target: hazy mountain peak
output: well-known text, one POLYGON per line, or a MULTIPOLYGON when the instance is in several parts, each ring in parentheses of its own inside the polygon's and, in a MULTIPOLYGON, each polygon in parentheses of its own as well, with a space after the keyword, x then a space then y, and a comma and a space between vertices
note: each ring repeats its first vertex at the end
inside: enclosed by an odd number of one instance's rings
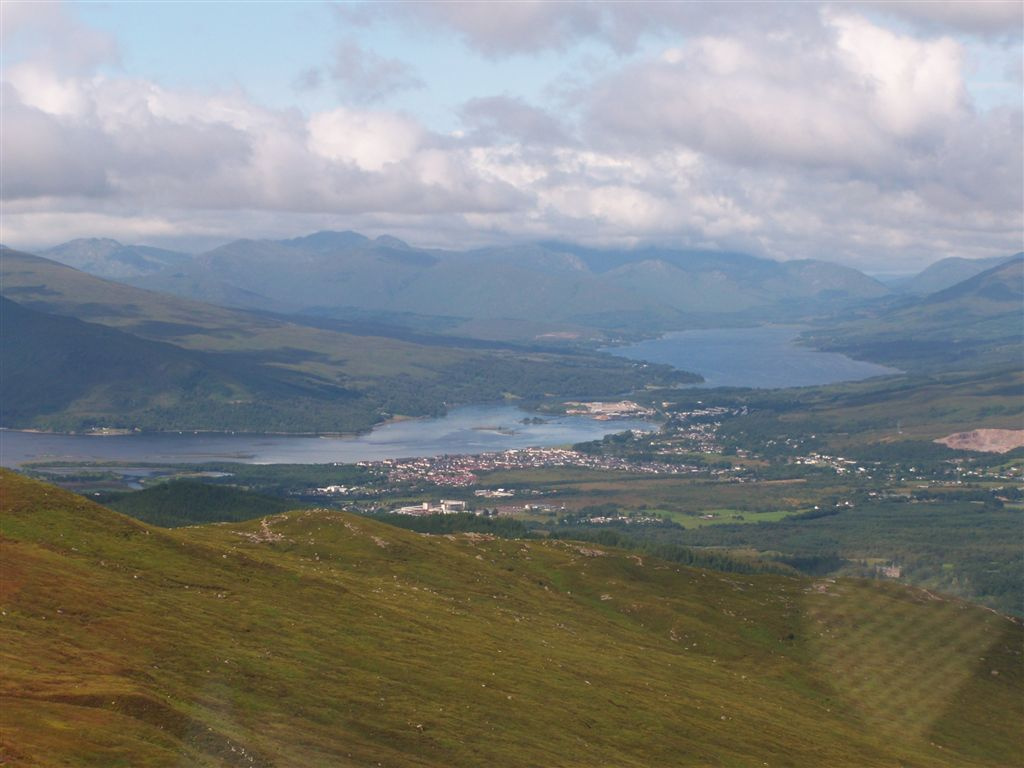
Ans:
POLYGON ((80 270, 102 277, 116 279, 133 278, 153 274, 173 265, 178 265, 190 257, 186 254, 154 247, 138 245, 125 245, 111 238, 78 238, 46 250, 42 254, 57 261, 80 270))
POLYGON ((72 253, 78 255, 106 256, 120 248, 124 247, 122 243, 111 238, 77 238, 43 251, 44 254, 55 256, 72 253))
POLYGON ((908 292, 924 295, 934 293, 953 286, 959 283, 1007 261, 1007 257, 1000 256, 976 259, 970 259, 959 257, 948 257, 935 262, 903 283, 901 287, 908 292))
POLYGON ((609 276, 617 276, 636 273, 645 273, 662 274, 671 271, 680 271, 679 268, 661 259, 651 257, 623 264, 607 272, 609 276))
POLYGON ((388 235, 382 235, 375 238, 374 243, 381 246, 397 249, 407 250, 412 249, 410 245, 401 239, 388 235))
POLYGON ((976 302, 980 299, 1006 304, 1017 309, 1024 298, 1024 253, 1019 253, 1005 260, 1001 260, 998 264, 954 285, 931 294, 922 301, 927 304, 937 304, 953 301, 971 301, 976 302))
POLYGON ((365 235, 352 231, 336 231, 324 230, 305 236, 279 241, 282 245, 306 250, 323 251, 362 245, 371 241, 365 235))
POLYGON ((880 296, 889 292, 888 288, 878 280, 850 267, 823 260, 809 259, 802 259, 783 262, 783 268, 790 277, 802 280, 808 288, 818 292, 828 291, 868 297, 880 296))

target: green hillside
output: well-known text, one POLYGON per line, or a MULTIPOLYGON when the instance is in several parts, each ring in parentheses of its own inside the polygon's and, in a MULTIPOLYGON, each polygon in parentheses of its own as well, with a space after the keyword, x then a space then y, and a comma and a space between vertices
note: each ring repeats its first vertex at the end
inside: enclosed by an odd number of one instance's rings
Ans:
POLYGON ((807 338, 817 347, 918 372, 945 370, 965 371, 1002 366, 1019 367, 1024 354, 1022 343, 1024 328, 1024 255, 1019 254, 1000 264, 944 289, 920 298, 907 299, 846 318, 832 327, 810 333, 807 338))
POLYGON ((831 449, 841 452, 856 446, 863 450, 908 440, 933 440, 957 431, 984 428, 1019 429, 1024 422, 1024 372, 1014 367, 892 377, 881 380, 845 383, 815 388, 780 390, 750 393, 722 393, 721 400, 747 403, 756 411, 751 418, 728 423, 724 428, 738 447, 765 446, 766 441, 813 435, 831 449))
POLYGON ((100 279, 47 259, 5 248, 1 262, 2 295, 32 309, 110 326, 147 339, 167 342, 190 349, 213 352, 261 354, 278 365, 335 378, 343 367, 355 377, 426 373, 431 363, 459 361, 457 351, 440 352, 430 346, 405 343, 383 337, 361 336, 301 326, 275 318, 230 309, 100 279))
POLYGON ((970 278, 984 271, 1000 265, 1006 262, 1006 256, 975 259, 968 259, 957 257, 949 257, 933 263, 901 285, 900 289, 907 292, 923 295, 938 292, 970 278))
POLYGON ((262 365, 256 360, 186 349, 167 343, 140 338, 120 330, 74 318, 34 311, 0 296, 5 339, 2 355, 4 371, 0 409, 3 426, 26 426, 73 430, 101 426, 165 429, 204 426, 226 429, 282 428, 335 430, 366 428, 373 423, 372 405, 361 393, 287 369, 262 365))
POLYGON ((730 574, 693 570, 594 545, 498 540, 478 535, 427 537, 338 512, 308 509, 245 523, 158 530, 48 486, 6 472, 2 475, 2 761, 18 765, 173 766, 655 766, 1011 766, 1024 764, 1021 626, 994 612, 889 584, 730 574))
POLYGON ((109 508, 150 524, 169 528, 218 521, 240 521, 282 513, 295 505, 285 500, 226 486, 220 486, 191 479, 175 479, 133 492, 115 492, 101 495, 95 500, 109 508))
POLYGON ((447 337, 433 343, 428 334, 388 336, 379 324, 360 334, 352 323, 347 331, 302 325, 272 315, 232 310, 99 279, 46 259, 4 248, 0 261, 5 337, 12 341, 1 348, 3 366, 11 375, 3 378, 3 426, 72 430, 101 426, 166 430, 201 429, 258 432, 347 432, 364 430, 393 415, 437 415, 452 405, 518 398, 615 396, 654 383, 666 384, 699 378, 660 366, 643 366, 605 354, 469 342, 462 346, 447 337))

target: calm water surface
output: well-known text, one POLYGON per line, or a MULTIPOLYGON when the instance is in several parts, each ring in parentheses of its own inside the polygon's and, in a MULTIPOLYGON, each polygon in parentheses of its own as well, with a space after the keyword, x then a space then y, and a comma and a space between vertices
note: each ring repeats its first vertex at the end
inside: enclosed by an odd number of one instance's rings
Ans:
POLYGON ((632 429, 652 430, 656 425, 639 420, 599 421, 579 416, 546 417, 543 424, 525 424, 521 421, 536 415, 507 404, 458 408, 444 417, 390 423, 361 436, 336 438, 175 433, 100 436, 62 435, 0 431, 0 466, 13 467, 32 461, 107 461, 149 463, 198 463, 226 461, 248 463, 329 463, 497 451, 536 446, 552 446, 597 439, 606 434, 632 429))
POLYGON ((821 385, 856 380, 897 373, 896 369, 868 362, 858 361, 838 353, 821 352, 795 343, 802 328, 789 326, 764 326, 754 328, 694 330, 668 333, 659 338, 605 350, 611 353, 632 359, 668 364, 679 369, 699 373, 705 378, 704 387, 728 386, 735 387, 770 388, 821 385))

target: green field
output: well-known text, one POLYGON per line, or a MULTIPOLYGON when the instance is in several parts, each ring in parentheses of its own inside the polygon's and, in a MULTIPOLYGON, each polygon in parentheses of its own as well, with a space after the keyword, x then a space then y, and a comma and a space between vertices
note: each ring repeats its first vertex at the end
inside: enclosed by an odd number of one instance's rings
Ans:
POLYGON ((488 473, 481 476, 481 484, 489 487, 536 488, 553 493, 548 500, 555 500, 571 509, 578 509, 588 505, 610 503, 633 509, 648 508, 661 511, 673 517, 686 517, 722 509, 732 509, 743 514, 754 512, 764 513, 785 510, 787 514, 812 505, 822 498, 843 492, 847 487, 833 477, 779 480, 757 480, 741 483, 696 476, 636 474, 570 468, 564 469, 519 470, 488 473))
POLYGON ((712 509, 703 509, 699 515, 689 514, 682 514, 665 510, 649 509, 653 514, 661 514, 664 518, 676 523, 687 529, 726 524, 744 524, 776 522, 794 514, 795 510, 784 509, 765 511, 756 511, 733 509, 712 509), (703 516, 712 515, 711 520, 703 516))

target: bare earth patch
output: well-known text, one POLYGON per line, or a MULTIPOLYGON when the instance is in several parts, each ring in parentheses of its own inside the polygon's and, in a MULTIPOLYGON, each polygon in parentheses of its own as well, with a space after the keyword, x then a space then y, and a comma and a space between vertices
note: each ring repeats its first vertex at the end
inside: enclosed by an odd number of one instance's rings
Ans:
POLYGON ((1020 447, 1024 446, 1024 430, 994 429, 980 429, 971 431, 956 433, 934 441, 954 449, 1001 453, 1005 453, 1020 447))

